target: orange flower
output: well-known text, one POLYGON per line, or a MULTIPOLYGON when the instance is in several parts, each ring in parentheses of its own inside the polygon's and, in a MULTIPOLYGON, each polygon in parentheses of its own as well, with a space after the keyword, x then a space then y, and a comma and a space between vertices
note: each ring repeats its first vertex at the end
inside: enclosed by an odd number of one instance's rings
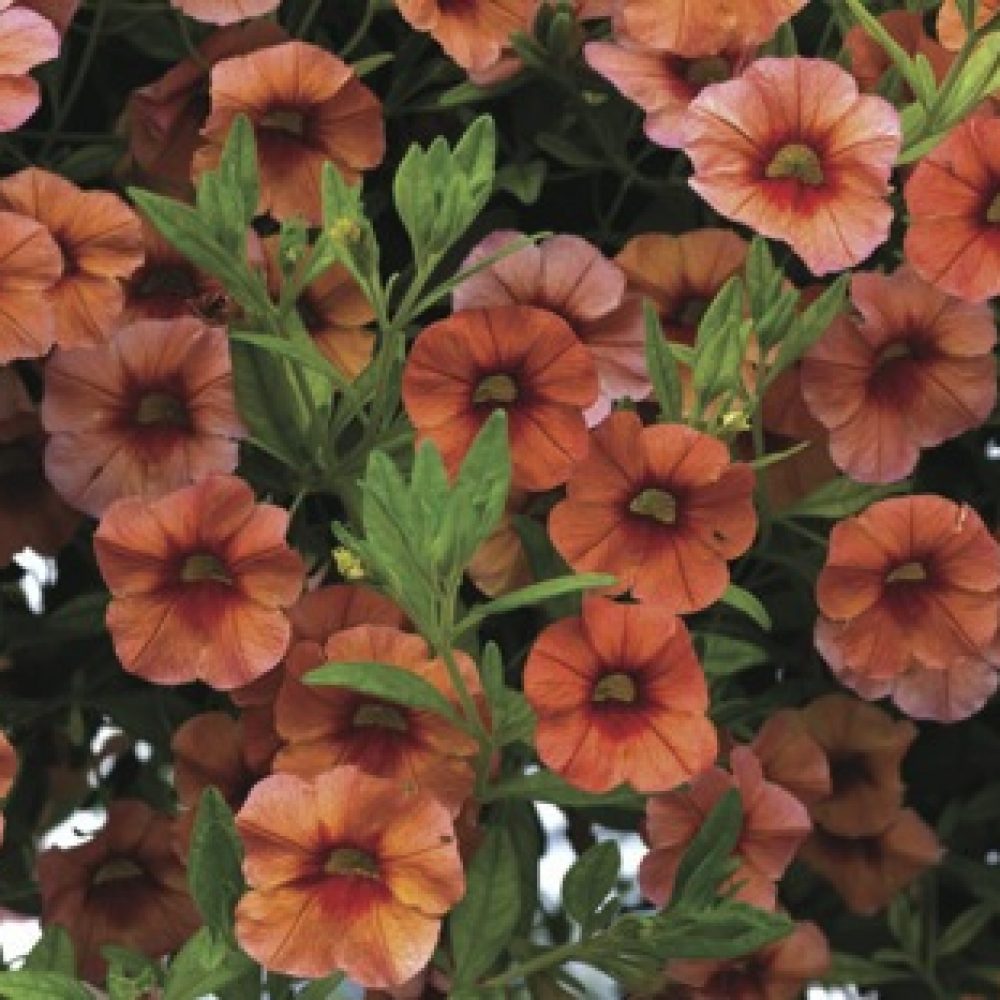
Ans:
POLYGON ((443 806, 424 794, 407 795, 393 782, 369 776, 352 766, 342 766, 309 782, 291 775, 273 775, 257 785, 237 817, 237 827, 246 849, 244 872, 251 889, 236 908, 236 933, 241 947, 268 969, 313 979, 341 970, 361 986, 383 988, 401 985, 427 965, 437 944, 442 917, 464 894, 464 877, 451 818, 443 806))
POLYGON ((448 55, 464 70, 479 74, 494 68, 505 54, 505 48, 512 34, 519 32, 530 32, 540 0, 467 0, 461 3, 450 3, 445 0, 399 0, 397 8, 401 16, 415 29, 429 33, 448 55))
POLYGON ((418 440, 430 439, 439 448, 449 473, 454 475, 484 422, 496 408, 506 409, 514 487, 529 490, 546 490, 565 482, 588 449, 583 410, 595 401, 598 380, 591 356, 564 320, 548 311, 526 306, 507 306, 459 312, 424 329, 409 355, 403 375, 402 396, 406 410, 418 433, 418 440))
POLYGON ((831 788, 829 795, 811 806, 810 813, 815 822, 830 833, 853 837, 874 835, 887 827, 902 804, 904 788, 900 773, 901 762, 919 732, 908 720, 896 721, 876 707, 843 694, 833 693, 811 702, 801 713, 806 728, 828 757, 831 788))
POLYGON ((43 472, 43 451, 45 439, 41 423, 22 383, 13 368, 0 368, 0 567, 8 565, 15 554, 26 547, 47 555, 55 555, 72 537, 80 520, 79 515, 65 504, 48 483, 43 472))
POLYGON ((129 153, 143 180, 180 196, 188 195, 194 154, 201 141, 200 134, 209 110, 209 78, 211 67, 221 60, 287 41, 288 35, 281 27, 269 20, 260 20, 215 31, 198 46, 197 54, 179 62, 157 81, 131 92, 124 117, 129 137, 129 153))
POLYGON ((196 151, 193 168, 196 176, 218 165, 224 142, 237 115, 246 114, 255 128, 261 184, 260 210, 281 218, 298 215, 315 224, 322 220, 320 186, 323 164, 330 160, 348 182, 354 183, 362 172, 378 165, 384 155, 385 141, 380 105, 373 93, 361 83, 347 64, 323 49, 296 40, 218 62, 211 71, 211 113, 202 132, 206 144, 196 151))
POLYGON ((106 340, 123 308, 124 296, 121 280, 128 277, 142 264, 143 253, 140 219, 116 194, 100 191, 83 191, 64 178, 40 169, 29 168, 0 181, 0 203, 10 210, 35 219, 49 230, 62 252, 63 272, 49 292, 55 311, 55 340, 63 347, 91 346, 106 340))
POLYGON ((142 321, 121 330, 109 343, 95 348, 56 352, 46 367, 46 390, 42 408, 42 422, 51 437, 46 448, 46 471, 51 482, 66 500, 97 517, 114 501, 128 495, 152 499, 215 473, 232 472, 238 461, 238 441, 245 432, 236 410, 226 332, 190 318, 168 321, 142 321))
MULTIPOLYGON (((419 636, 380 625, 362 625, 333 633, 320 653, 309 643, 296 643, 285 662, 285 677, 275 705, 276 729, 287 745, 278 752, 273 765, 275 771, 292 773, 309 778, 344 764, 356 765, 364 773, 393 780, 401 787, 430 794, 456 814, 472 791, 474 775, 470 760, 478 750, 477 742, 439 715, 357 693, 342 687, 305 685, 303 675, 325 662, 373 662, 392 665, 433 685, 450 703, 459 704, 443 661, 434 659, 425 641, 419 636)), ((468 689, 481 696, 476 668, 466 654, 455 654, 468 689)))
MULTIPOLYGON (((0 799, 5 798, 12 789, 18 766, 18 761, 16 751, 4 734, 0 731, 0 799)), ((0 845, 2 845, 4 832, 4 817, 0 811, 0 845)))
POLYGON ((70 849, 51 848, 38 856, 37 875, 42 899, 42 921, 45 926, 59 925, 66 929, 75 944, 79 972, 87 981, 103 983, 107 966, 100 949, 109 944, 132 949, 155 959, 179 948, 198 928, 201 921, 187 890, 185 870, 173 849, 172 820, 139 801, 120 800, 109 806, 106 825, 87 843, 70 849))
POLYGON ((0 364, 6 364, 14 360, 41 357, 52 348, 56 332, 55 311, 50 293, 62 274, 62 256, 58 246, 43 226, 33 220, 12 212, 0 211, 0 364))
MULTIPOLYGON (((897 10, 879 15, 878 20, 895 42, 911 57, 921 54, 928 60, 938 82, 943 80, 953 60, 953 56, 928 36, 925 30, 922 15, 915 11, 897 10)), ((865 92, 874 92, 884 74, 892 64, 884 49, 859 24, 849 29, 843 41, 851 59, 851 71, 865 92)))
POLYGON ((707 685, 684 624, 674 616, 653 606, 617 604, 604 598, 584 599, 582 618, 563 619, 544 629, 533 645, 524 670, 524 693, 538 716, 536 744, 541 761, 576 787, 593 792, 606 792, 626 782, 641 793, 667 792, 712 766, 719 748, 714 727, 706 717, 708 706, 707 685))
POLYGON ((683 121, 691 102, 705 86, 731 78, 739 72, 748 55, 741 51, 696 58, 686 58, 667 52, 633 45, 625 41, 615 43, 595 41, 584 45, 584 56, 589 66, 608 81, 625 97, 639 106, 646 114, 644 130, 650 140, 666 148, 681 148, 683 144, 683 121))
MULTIPOLYGON (((367 367, 372 358, 375 340, 373 332, 365 327, 375 319, 375 312, 361 288, 345 267, 334 263, 305 289, 296 304, 301 320, 320 352, 347 378, 354 379, 367 367)), ((275 297, 280 291, 279 240, 272 239, 265 242, 270 290, 275 297)))
MULTIPOLYGON (((554 313, 564 319, 588 350, 596 366, 599 384, 597 401, 586 411, 587 424, 592 426, 608 415, 614 401, 627 397, 639 401, 649 395, 650 385, 646 370, 642 308, 637 296, 625 297, 626 281, 620 267, 605 258, 595 247, 579 237, 560 235, 517 251, 461 283, 452 298, 456 310, 497 307, 516 304, 534 306, 554 313)), ((465 268, 493 254, 523 234, 504 229, 493 233, 475 247, 464 263, 465 268)))
POLYGON ((853 275, 850 295, 860 317, 840 316, 805 356, 801 370, 802 393, 811 412, 830 432, 830 453, 835 463, 856 481, 882 483, 900 480, 914 471, 922 448, 933 447, 984 423, 996 403, 996 364, 992 353, 997 341, 992 309, 950 298, 904 268, 890 276, 874 273, 853 275))
POLYGON ((730 879, 732 885, 744 883, 735 897, 757 907, 773 909, 776 899, 776 885, 811 828, 806 809, 795 797, 778 786, 764 780, 760 762, 748 747, 737 747, 731 754, 731 774, 716 766, 698 776, 686 788, 649 799, 647 806, 647 837, 651 849, 640 865, 639 880, 642 893, 659 907, 665 905, 671 897, 675 878, 684 852, 711 810, 729 789, 737 788, 741 796, 744 816, 742 829, 735 853, 740 866, 730 879))
POLYGON ((888 237, 893 211, 887 200, 890 175, 901 145, 900 117, 894 108, 879 97, 859 94, 854 78, 831 61, 799 58, 759 58, 738 79, 706 87, 690 106, 684 125, 684 147, 695 167, 690 186, 720 214, 748 226, 760 234, 787 242, 814 274, 820 275, 857 265, 888 237))
POLYGON ((117 501, 107 509, 93 539, 99 567, 112 595, 106 621, 118 655, 125 669, 155 683, 175 685, 200 679, 221 691, 244 685, 272 668, 285 652, 290 636, 290 624, 281 609, 291 605, 302 589, 304 570, 301 558, 284 541, 289 515, 282 508, 256 503, 248 485, 236 477, 215 475, 152 502, 133 497, 117 501))
MULTIPOLYGON (((966 41, 968 33, 956 0, 944 0, 938 12, 937 31, 941 43, 946 49, 957 51, 966 41)), ((984 26, 1000 9, 1000 0, 979 0, 976 21, 976 28, 984 26)))
POLYGON ((947 138, 921 160, 907 182, 904 191, 910 222, 904 243, 905 258, 919 275, 947 293, 972 302, 981 302, 1000 293, 1000 119, 975 115, 952 130, 947 138))
POLYGON ((788 936, 745 958, 728 961, 673 961, 668 966, 667 973, 671 980, 690 987, 686 997, 690 1000, 799 1000, 807 983, 823 978, 829 970, 832 958, 827 940, 819 927, 810 922, 799 922, 788 936))
POLYGON ((802 712, 791 709, 783 709, 773 714, 766 720, 751 744, 751 748, 760 762, 766 779, 790 792, 808 807, 828 797, 832 789, 830 765, 823 749, 809 730, 802 712))
POLYGON ((13 131, 25 123, 36 111, 40 102, 40 92, 38 82, 28 75, 31 69, 56 57, 59 52, 59 34, 50 20, 12 0, 0 0, 0 133, 13 131))
POLYGON ((510 495, 498 525, 476 551, 466 569, 467 576, 481 592, 489 597, 496 597, 526 586, 535 581, 520 535, 514 524, 514 517, 522 513, 526 507, 528 494, 515 489, 510 495))
POLYGON ((886 906, 898 892, 939 862, 943 851, 933 830, 911 809, 899 810, 888 827, 874 835, 862 838, 840 837, 817 827, 798 853, 802 861, 832 884, 852 912, 867 916, 873 915, 886 906))
POLYGON ((910 496, 879 501, 860 515, 840 521, 831 532, 827 562, 816 583, 820 614, 815 633, 817 648, 840 680, 870 700, 890 694, 901 710, 914 717, 953 721, 976 712, 998 685, 991 647, 999 626, 1000 548, 974 510, 937 496, 910 496))
POLYGON ((260 16, 276 11, 280 4, 280 0, 171 0, 171 5, 192 19, 217 25, 227 25, 251 18, 260 16))
POLYGON ((678 3, 667 0, 625 0, 621 15, 623 31, 630 39, 648 47, 687 57, 711 56, 728 49, 755 47, 769 40, 780 26, 806 5, 807 0, 705 0, 697 3, 678 3))
POLYGON ((756 517, 752 502, 753 470, 743 463, 731 463, 725 446, 718 440, 679 424, 643 427, 634 412, 617 411, 591 433, 591 450, 567 484, 567 498, 555 506, 550 517, 549 532, 555 547, 576 571, 606 572, 617 576, 620 590, 629 589, 638 600, 658 602, 664 611, 683 614, 703 609, 721 597, 729 583, 728 562, 748 550, 756 533, 756 517))

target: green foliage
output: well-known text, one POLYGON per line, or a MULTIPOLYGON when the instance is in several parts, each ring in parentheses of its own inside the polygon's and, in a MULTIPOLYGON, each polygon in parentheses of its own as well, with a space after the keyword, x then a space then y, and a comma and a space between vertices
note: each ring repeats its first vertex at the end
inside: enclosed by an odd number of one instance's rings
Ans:
POLYGON ((236 830, 232 811, 217 789, 209 787, 202 793, 191 837, 191 844, 188 859, 188 879, 191 893, 209 930, 225 939, 232 939, 234 909, 245 888, 241 870, 243 851, 236 830))
POLYGON ((564 876, 561 893, 563 907, 567 915, 579 924, 584 937, 607 926, 605 905, 616 886, 621 865, 620 850, 614 841, 606 841, 596 844, 578 858, 564 876))
POLYGON ((190 939, 172 961, 164 983, 163 1000, 199 1000, 209 994, 216 993, 253 973, 256 968, 255 964, 233 944, 223 936, 214 933, 208 928, 202 928, 190 939))

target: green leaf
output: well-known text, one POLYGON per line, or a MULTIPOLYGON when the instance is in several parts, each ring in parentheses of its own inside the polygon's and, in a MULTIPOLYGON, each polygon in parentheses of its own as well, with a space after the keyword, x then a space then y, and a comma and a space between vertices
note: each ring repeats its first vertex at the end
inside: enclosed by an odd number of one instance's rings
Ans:
POLYGON ((770 631, 772 627, 771 618, 765 607, 755 595, 735 584, 730 584, 720 599, 723 603, 741 612, 751 619, 764 631, 770 631))
POLYGON ((786 369, 799 360, 812 345, 817 342, 828 329, 838 315, 846 308, 850 274, 842 274, 798 317, 791 334, 782 343, 776 360, 769 372, 772 376, 786 369))
POLYGON ((160 985, 159 970, 148 957, 121 947, 106 945, 100 950, 108 963, 106 983, 109 1000, 142 1000, 160 985))
POLYGON ((372 662, 330 662, 307 673, 303 679, 305 683, 318 686, 338 686, 390 702, 435 713, 458 725, 465 726, 451 704, 432 684, 420 677, 394 665, 372 662))
POLYGON ((730 676, 766 663, 768 658, 765 651, 752 642, 713 634, 704 636, 702 644, 702 662, 706 675, 717 678, 730 676))
POLYGON ((745 293, 742 280, 734 275, 721 289, 707 309, 699 325, 695 343, 692 377, 701 408, 705 408, 725 390, 739 390, 742 384, 742 367, 753 322, 744 319, 744 305, 745 293))
POLYGON ((599 794, 586 792, 574 787, 552 772, 540 770, 529 774, 521 774, 501 781, 488 787, 483 796, 486 801, 502 801, 508 799, 519 799, 548 802, 559 806, 583 808, 613 807, 641 811, 644 807, 644 798, 625 786, 607 793, 599 794))
POLYGON ((789 934, 795 926, 790 919, 780 914, 759 910, 742 903, 730 901, 710 909, 698 909, 692 912, 683 907, 672 908, 655 917, 658 925, 651 937, 662 959, 723 960, 737 958, 752 954, 789 934))
POLYGON ((657 311, 648 299, 643 302, 643 311, 645 327, 645 353, 648 371, 660 409, 662 419, 667 422, 679 422, 683 414, 682 391, 679 368, 665 336, 657 311))
POLYGON ((337 972, 320 980, 316 980, 308 984, 296 994, 296 1000, 333 1000, 337 997, 339 989, 346 979, 345 974, 337 972))
POLYGON ((505 192, 512 195, 525 205, 535 204, 540 196, 548 170, 547 162, 538 158, 524 162, 508 163, 497 172, 494 182, 494 189, 499 192, 505 192))
POLYGON ((832 966, 829 972, 823 979, 826 984, 841 985, 854 984, 858 986, 871 986, 886 983, 907 981, 912 978, 912 971, 886 965, 869 959, 842 953, 834 953, 832 966))
POLYGON ((218 991, 248 975, 256 967, 254 962, 223 938, 213 934, 209 928, 202 928, 184 946, 172 961, 165 981, 162 1000, 197 1000, 218 991))
POLYGON ((731 872, 731 859, 741 833, 743 822, 743 812, 740 794, 736 789, 729 789, 720 799, 706 818, 682 857, 675 880, 671 906, 708 907, 717 896, 720 884, 731 872))
POLYGON ((93 1000, 93 996, 87 988, 73 977, 53 972, 29 972, 17 971, 0 973, 0 996, 6 1000, 93 1000))
POLYGON ((807 497, 782 513, 782 519, 797 517, 811 517, 827 519, 838 519, 858 513, 880 499, 910 490, 911 482, 905 481, 885 486, 876 486, 857 483, 845 477, 839 477, 822 485, 807 497))
POLYGON ((996 902, 986 901, 974 906, 957 917, 944 931, 937 940, 934 946, 935 953, 940 957, 958 954, 968 947, 990 923, 1000 910, 996 902))
POLYGON ((504 688, 494 706, 492 738, 496 746, 505 746, 516 741, 532 746, 537 722, 536 714, 521 691, 504 688))
POLYGON ((25 972, 52 972, 74 977, 76 973, 76 964, 74 944, 67 931, 61 926, 53 925, 46 928, 27 956, 21 968, 25 972))
POLYGON ((578 858, 567 872, 562 883, 561 895, 564 911, 581 926, 584 936, 588 935, 593 920, 609 896, 615 889, 621 866, 620 850, 614 841, 604 841, 594 845, 578 858))
MULTIPOLYGON (((514 515, 512 522, 522 544, 533 576, 540 581, 573 575, 573 571, 561 556, 555 549, 544 527, 534 519, 521 515, 514 515)), ((553 598, 540 607, 547 617, 552 620, 579 615, 581 608, 581 595, 577 593, 553 598)))
POLYGON ((208 928, 219 935, 230 936, 233 930, 234 909, 246 886, 241 871, 243 851, 235 826, 233 814, 225 800, 216 788, 210 786, 202 793, 192 833, 188 862, 188 880, 192 895, 208 928))
POLYGON ((518 860, 508 833, 503 826, 491 826, 468 868, 466 893, 449 917, 449 933, 455 968, 455 985, 460 987, 469 985, 490 969, 504 949, 520 915, 518 860))

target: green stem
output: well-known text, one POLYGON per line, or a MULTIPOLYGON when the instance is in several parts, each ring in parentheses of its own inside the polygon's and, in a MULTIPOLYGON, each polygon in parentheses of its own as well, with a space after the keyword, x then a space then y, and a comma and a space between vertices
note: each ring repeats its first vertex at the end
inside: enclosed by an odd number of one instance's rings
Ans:
POLYGON ((510 969, 506 972, 492 978, 482 984, 482 989, 495 989, 524 980, 528 977, 542 971, 562 965, 574 959, 580 950, 579 943, 569 943, 544 951, 527 961, 510 969))

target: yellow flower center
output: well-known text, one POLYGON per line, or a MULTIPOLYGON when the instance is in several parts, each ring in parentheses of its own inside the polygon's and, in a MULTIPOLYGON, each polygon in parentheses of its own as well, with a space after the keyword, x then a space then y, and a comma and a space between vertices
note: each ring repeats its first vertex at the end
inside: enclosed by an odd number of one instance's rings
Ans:
POLYGON ((329 875, 350 875, 368 878, 377 879, 380 875, 378 863, 370 854, 355 848, 340 848, 331 852, 324 866, 325 873, 329 875))
POLYGON ((408 732, 408 727, 405 717, 398 709, 390 705, 375 703, 364 703, 357 709, 353 718, 353 725, 357 727, 369 727, 387 729, 402 732, 408 732))
POLYGON ((99 885, 127 880, 145 875, 143 869, 133 861, 127 858, 116 858, 108 861, 97 870, 92 879, 92 884, 99 885))
POLYGON ((895 340, 886 344, 880 351, 875 359, 876 368, 880 368, 894 361, 913 357, 908 341, 904 340, 895 340))
POLYGON ((781 148, 775 155, 764 172, 769 179, 781 179, 792 178, 810 186, 820 186, 825 180, 819 157, 813 150, 801 143, 791 143, 781 148))
POLYGON ((615 702, 626 704, 634 704, 638 694, 635 682, 631 676, 621 671, 603 676, 593 689, 592 702, 597 703, 615 702))
POLYGON ((677 501, 673 495, 665 491, 657 489, 646 489, 633 499, 629 506, 631 512, 640 516, 648 517, 660 523, 667 525, 675 525, 677 518, 677 501))
POLYGON ((512 377, 506 374, 494 374, 482 379, 476 388, 473 397, 473 402, 477 404, 490 403, 508 404, 514 402, 518 397, 518 386, 512 377))
POLYGON ((302 137, 305 129, 305 116, 301 111, 287 109, 276 109, 263 116, 260 122, 262 126, 302 137))
POLYGON ((729 63, 719 55, 695 60, 686 68, 685 79, 694 86, 701 87, 714 83, 729 80, 732 74, 729 63))
POLYGON ((902 582, 910 583, 913 582, 921 582, 927 580, 927 573, 925 568, 920 562, 912 561, 897 567, 890 572, 886 578, 886 582, 890 584, 902 582))
POLYGON ((190 422, 187 410, 181 401, 168 393, 158 392, 151 392, 142 397, 134 415, 135 422, 144 427, 155 426, 188 427, 190 422))
POLYGON ((1000 224, 1000 192, 993 199, 987 211, 986 219, 991 224, 1000 224))
POLYGON ((180 575, 183 582, 188 583, 211 581, 231 585, 233 580, 224 564, 215 555, 208 553, 195 553, 186 558, 182 566, 180 575))

